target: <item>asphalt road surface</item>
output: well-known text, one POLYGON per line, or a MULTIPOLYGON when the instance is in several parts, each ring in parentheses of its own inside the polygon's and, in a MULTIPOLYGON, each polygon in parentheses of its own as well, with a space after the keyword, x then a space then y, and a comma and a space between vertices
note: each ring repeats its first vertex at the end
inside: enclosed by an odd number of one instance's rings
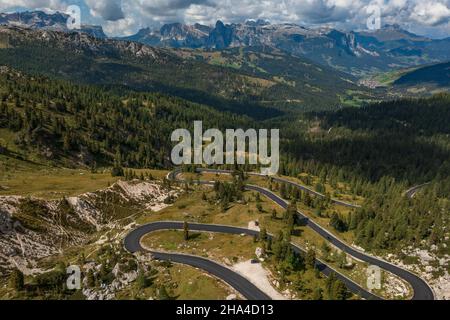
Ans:
MULTIPOLYGON (((261 300, 270 299, 267 295, 260 291, 257 287, 241 276, 233 271, 221 265, 206 259, 189 255, 164 253, 149 251, 157 259, 190 265, 204 270, 228 283, 245 297, 250 300, 261 300)), ((132 253, 145 251, 140 242, 143 236, 156 231, 165 230, 182 230, 184 222, 176 222, 164 221, 160 222, 150 223, 139 227, 127 235, 124 241, 124 245, 127 250, 132 253)), ((328 276, 332 273, 336 274, 337 278, 344 282, 348 289, 354 293, 362 296, 363 298, 373 300, 379 300, 380 298, 372 294, 337 271, 317 259, 316 266, 324 275, 328 276)), ((189 231, 207 232, 231 234, 239 235, 243 234, 251 236, 260 235, 257 231, 231 226, 189 223, 189 231)), ((301 248, 291 243, 291 245, 295 253, 305 253, 301 248)), ((272 237, 272 235, 267 236, 272 237)))
MULTIPOLYGON (((396 275, 408 282, 412 287, 414 291, 413 300, 434 300, 434 296, 433 292, 426 282, 418 276, 409 271, 396 266, 390 263, 367 254, 353 248, 342 241, 322 227, 307 217, 302 212, 298 211, 298 216, 301 224, 309 227, 330 243, 353 257, 379 267, 396 275)), ((268 190, 257 186, 245 186, 248 190, 260 192, 267 197, 282 207, 287 209, 288 203, 268 190)))
MULTIPOLYGON (((273 181, 289 184, 299 189, 309 193, 318 197, 325 198, 325 195, 300 184, 281 178, 276 177, 272 177, 273 181)), ((233 172, 229 170, 210 169, 204 168, 197 168, 196 171, 200 173, 204 172, 208 173, 225 174, 230 174, 233 172)), ((335 199, 331 199, 332 202, 338 205, 351 208, 360 208, 361 206, 343 201, 335 199)), ((261 174, 255 173, 246 173, 246 174, 255 176, 259 176, 266 177, 266 176, 261 174)))
MULTIPOLYGON (((271 298, 263 292, 248 280, 242 276, 224 266, 207 259, 190 255, 166 253, 149 251, 155 259, 174 262, 192 266, 203 270, 223 280, 243 295, 247 300, 268 300, 271 298)), ((182 230, 184 222, 156 222, 139 227, 127 235, 124 241, 125 249, 132 253, 147 251, 141 245, 140 241, 143 236, 150 233, 161 230, 182 230)), ((205 231, 238 234, 244 233, 249 235, 258 234, 249 230, 228 227, 208 226, 189 224, 190 231, 205 231)))

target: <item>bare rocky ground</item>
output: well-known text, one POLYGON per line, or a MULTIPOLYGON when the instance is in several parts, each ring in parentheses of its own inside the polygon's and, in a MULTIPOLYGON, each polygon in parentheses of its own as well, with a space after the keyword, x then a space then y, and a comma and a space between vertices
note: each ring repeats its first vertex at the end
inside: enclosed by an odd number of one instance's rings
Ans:
POLYGON ((106 189, 65 199, 49 201, 35 198, 8 196, 0 197, 0 273, 4 274, 12 268, 18 268, 27 275, 41 272, 36 267, 37 260, 59 253, 66 247, 81 245, 87 242, 97 231, 105 231, 117 228, 124 228, 132 222, 134 216, 145 210, 158 211, 168 205, 163 202, 171 195, 176 195, 176 191, 169 191, 156 182, 136 181, 127 182, 120 181, 106 189))
POLYGON ((383 285, 384 289, 385 296, 392 300, 399 299, 406 299, 412 295, 412 290, 409 285, 396 276, 394 276, 390 273, 386 272, 383 285))
POLYGON ((437 246, 431 246, 429 250, 410 247, 404 248, 401 252, 410 258, 415 260, 414 263, 408 264, 401 260, 398 256, 391 254, 387 256, 387 260, 414 272, 422 277, 429 285, 433 291, 437 300, 450 300, 450 276, 449 271, 450 259, 450 255, 446 254, 437 254, 437 246))
MULTIPOLYGON (((82 292, 86 299, 87 300, 112 300, 116 299, 116 293, 126 288, 131 284, 136 281, 138 274, 138 270, 124 270, 124 264, 116 263, 112 271, 114 278, 111 283, 106 284, 104 283, 97 287, 89 287, 88 279, 86 275, 82 281, 82 292)), ((82 266, 82 269, 85 275, 89 272, 93 272, 94 275, 98 276, 101 272, 102 264, 95 261, 92 261, 82 266)), ((151 256, 137 256, 136 260, 142 272, 146 273, 150 271, 151 256)), ((115 246, 120 245, 116 243, 115 246)))
MULTIPOLYGON (((440 253, 438 247, 432 244, 429 249, 424 249, 416 248, 411 246, 407 247, 402 250, 402 258, 395 254, 388 254, 385 256, 380 257, 398 266, 411 271, 418 275, 425 280, 433 291, 436 299, 439 300, 450 300, 450 276, 449 272, 450 260, 450 255, 440 253)), ((388 291, 394 295, 394 297, 400 297, 402 292, 402 288, 407 289, 402 285, 391 279, 388 282, 388 291)), ((364 249, 355 245, 352 245, 359 250, 364 251, 364 249)))

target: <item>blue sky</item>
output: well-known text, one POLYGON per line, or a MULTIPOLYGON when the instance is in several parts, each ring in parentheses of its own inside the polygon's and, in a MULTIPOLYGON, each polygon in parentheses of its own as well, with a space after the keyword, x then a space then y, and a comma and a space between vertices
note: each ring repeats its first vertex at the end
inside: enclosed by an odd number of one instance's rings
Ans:
POLYGON ((380 8, 382 24, 398 24, 410 31, 420 34, 439 38, 450 37, 450 0, 297 0, 0 0, 0 11, 7 12, 18 10, 33 10, 38 9, 64 11, 70 5, 75 4, 80 6, 82 10, 82 24, 101 24, 108 35, 127 35, 132 34, 144 27, 157 27, 165 23, 175 22, 213 24, 218 20, 226 22, 241 22, 247 19, 266 19, 274 23, 282 23, 287 22, 305 25, 327 25, 344 29, 364 29, 369 15, 368 8, 375 7, 380 8))

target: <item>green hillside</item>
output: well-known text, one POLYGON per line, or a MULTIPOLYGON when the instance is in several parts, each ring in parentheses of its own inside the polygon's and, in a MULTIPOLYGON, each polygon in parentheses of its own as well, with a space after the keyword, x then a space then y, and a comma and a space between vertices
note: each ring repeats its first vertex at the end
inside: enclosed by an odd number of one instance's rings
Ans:
POLYGON ((0 64, 7 65, 28 73, 42 74, 78 82, 112 86, 118 86, 140 91, 162 92, 196 102, 213 106, 217 109, 247 115, 260 119, 278 116, 282 114, 278 109, 285 107, 293 107, 301 109, 331 109, 340 104, 339 93, 358 88, 341 74, 331 70, 320 68, 310 62, 278 53, 233 52, 212 53, 209 59, 206 52, 201 54, 148 47, 140 44, 121 41, 95 39, 85 35, 35 31, 4 27, 0 40, 0 64))
POLYGON ((394 83, 394 85, 401 86, 427 86, 439 88, 450 88, 450 62, 446 62, 448 63, 443 63, 426 66, 416 69, 401 76, 394 83))
POLYGON ((177 98, 154 93, 139 93, 128 91, 113 91, 95 86, 79 85, 60 80, 53 80, 40 76, 30 76, 4 67, 0 76, 0 137, 1 153, 9 157, 69 166, 111 165, 114 159, 120 158, 124 165, 140 167, 167 167, 167 156, 171 150, 170 134, 175 128, 191 127, 194 120, 203 119, 206 126, 219 128, 245 127, 252 121, 247 117, 216 111, 210 107, 193 103, 177 98))
POLYGON ((324 66, 320 66, 309 60, 287 54, 283 51, 268 47, 247 47, 222 50, 178 50, 174 51, 180 56, 205 62, 211 65, 224 67, 244 74, 251 78, 260 79, 262 85, 268 89, 261 91, 261 102, 265 105, 283 106, 287 108, 301 106, 302 111, 308 110, 329 109, 341 101, 340 97, 350 93, 349 100, 377 99, 374 94, 364 89, 359 88, 354 84, 356 80, 353 76, 324 66), (286 100, 279 99, 287 96, 286 100), (329 103, 328 107, 322 103, 329 103), (324 91, 330 94, 324 95, 324 91))

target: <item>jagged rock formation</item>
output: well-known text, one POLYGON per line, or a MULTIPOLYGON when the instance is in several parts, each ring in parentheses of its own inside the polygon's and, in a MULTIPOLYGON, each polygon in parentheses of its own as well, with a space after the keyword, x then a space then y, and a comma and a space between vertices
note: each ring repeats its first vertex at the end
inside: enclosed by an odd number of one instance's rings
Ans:
POLYGON ((23 27, 27 28, 48 30, 70 32, 78 32, 85 33, 98 38, 106 38, 106 37, 101 26, 87 25, 81 25, 81 29, 77 30, 69 30, 67 27, 67 22, 69 15, 57 12, 53 14, 48 14, 41 11, 34 11, 30 12, 26 12, 4 13, 0 13, 0 25, 23 27))
POLYGON ((242 23, 225 24, 221 21, 216 22, 215 27, 197 25, 193 26, 178 24, 165 25, 160 30, 142 29, 135 35, 123 39, 139 42, 154 46, 167 47, 180 47, 214 49, 220 50, 238 47, 270 47, 280 49, 292 55, 307 57, 315 62, 355 74, 363 72, 370 72, 371 68, 379 70, 386 70, 394 66, 404 67, 432 62, 447 61, 450 57, 448 50, 450 39, 435 40, 413 34, 396 26, 388 25, 379 30, 372 32, 342 31, 324 27, 316 28, 308 28, 298 25, 289 23, 281 24, 271 24, 267 21, 259 20, 242 23))
MULTIPOLYGON (((315 62, 357 75, 379 71, 386 71, 394 67, 400 68, 435 62, 447 62, 450 58, 448 48, 450 44, 450 38, 437 40, 416 35, 403 29, 397 25, 387 25, 377 31, 342 31, 326 27, 310 28, 291 23, 273 24, 264 20, 249 20, 243 23, 226 24, 219 20, 214 26, 207 26, 199 24, 189 25, 178 23, 167 24, 158 29, 144 28, 134 35, 116 39, 141 43, 150 46, 180 48, 199 48, 220 50, 238 47, 269 47, 279 49, 293 55, 306 57, 315 62)), ((68 16, 64 13, 47 14, 41 11, 8 13, 0 13, 0 25, 12 26, 51 31, 60 31, 69 33, 90 35, 97 38, 107 38, 100 26, 85 25, 75 32, 67 28, 66 24, 68 16)), ((133 47, 129 50, 136 50, 138 54, 145 56, 146 52, 139 52, 140 47, 133 47)), ((79 36, 80 40, 87 41, 86 37, 79 36)))

